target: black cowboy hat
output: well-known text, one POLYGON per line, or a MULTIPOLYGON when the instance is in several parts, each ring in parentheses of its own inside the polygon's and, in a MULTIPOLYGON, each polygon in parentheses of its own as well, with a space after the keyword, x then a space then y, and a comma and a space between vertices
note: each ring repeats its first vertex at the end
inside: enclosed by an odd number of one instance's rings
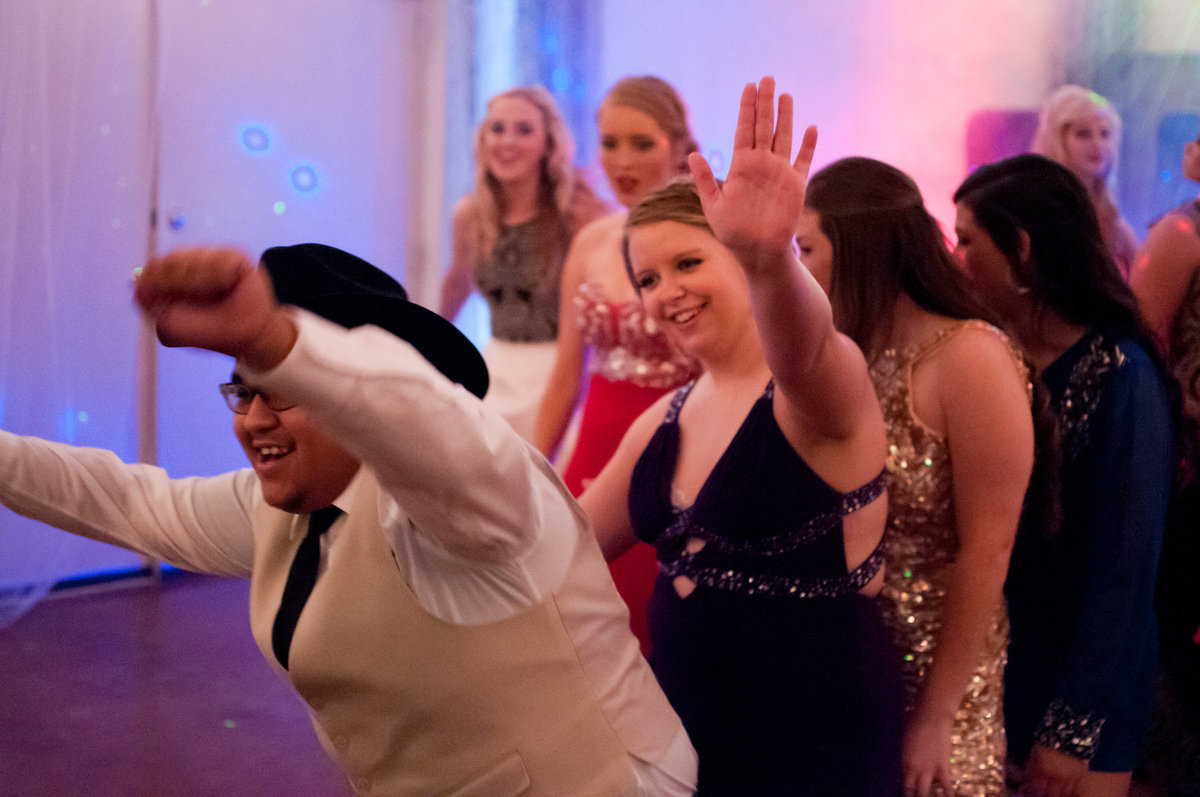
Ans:
POLYGON ((408 300, 406 291, 394 278, 361 258, 330 246, 314 243, 272 247, 262 253, 261 262, 270 274, 278 301, 282 304, 298 306, 347 328, 373 324, 408 342, 444 375, 482 399, 488 389, 489 376, 482 357, 472 343, 452 324, 435 313, 408 300))

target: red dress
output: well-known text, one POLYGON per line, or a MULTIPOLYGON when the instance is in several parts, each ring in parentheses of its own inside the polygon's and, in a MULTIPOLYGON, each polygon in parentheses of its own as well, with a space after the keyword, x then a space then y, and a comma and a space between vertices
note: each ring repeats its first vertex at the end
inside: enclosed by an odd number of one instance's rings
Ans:
MULTIPOLYGON (((577 320, 584 343, 592 349, 589 366, 590 382, 581 415, 577 440, 564 475, 565 484, 578 497, 613 455, 627 429, 638 416, 663 395, 686 383, 696 374, 692 360, 676 351, 636 300, 617 304, 608 301, 599 285, 585 281, 574 299, 577 320)), ((646 624, 646 609, 657 572, 654 548, 641 542, 609 566, 616 586, 630 608, 631 626, 645 653, 650 652, 646 624)))

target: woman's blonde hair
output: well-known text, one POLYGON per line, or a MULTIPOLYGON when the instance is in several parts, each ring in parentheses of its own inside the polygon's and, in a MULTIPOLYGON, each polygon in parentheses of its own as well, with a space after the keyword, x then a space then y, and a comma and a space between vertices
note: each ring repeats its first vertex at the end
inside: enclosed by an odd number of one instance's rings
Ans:
POLYGON ((687 173, 686 155, 699 149, 691 131, 686 107, 676 90, 667 82, 655 76, 633 76, 621 79, 606 94, 602 103, 631 108, 644 113, 651 117, 668 137, 677 171, 687 173))
POLYGON ((1032 152, 1045 156, 1063 165, 1067 165, 1065 137, 1070 126, 1097 115, 1109 121, 1113 154, 1106 180, 1109 184, 1115 178, 1117 158, 1120 146, 1121 130, 1120 116, 1106 98, 1095 92, 1076 85, 1064 85, 1047 98, 1040 111, 1038 125, 1031 147, 1032 152))
MULTIPOLYGON (((551 211, 571 234, 601 211, 602 204, 585 180, 579 175, 572 162, 575 151, 574 141, 550 92, 540 86, 533 85, 515 87, 494 95, 488 102, 489 112, 494 102, 504 98, 518 98, 530 103, 540 111, 546 135, 545 150, 541 165, 539 189, 539 203, 542 211, 551 211)), ((473 139, 473 152, 475 164, 473 196, 477 217, 479 251, 484 259, 489 256, 498 239, 502 225, 503 210, 499 196, 499 184, 487 169, 482 156, 483 137, 488 123, 486 117, 478 126, 473 139)))
POLYGON ((1122 127, 1120 116, 1108 100, 1098 93, 1076 85, 1064 85, 1049 96, 1042 106, 1038 125, 1031 147, 1032 152, 1045 156, 1063 166, 1068 166, 1065 141, 1069 127, 1098 115, 1109 121, 1112 155, 1107 172, 1102 180, 1086 179, 1078 175, 1086 190, 1100 223, 1105 242, 1122 263, 1122 268, 1126 270, 1136 252, 1123 250, 1120 229, 1121 220, 1116 200, 1116 179, 1122 127))

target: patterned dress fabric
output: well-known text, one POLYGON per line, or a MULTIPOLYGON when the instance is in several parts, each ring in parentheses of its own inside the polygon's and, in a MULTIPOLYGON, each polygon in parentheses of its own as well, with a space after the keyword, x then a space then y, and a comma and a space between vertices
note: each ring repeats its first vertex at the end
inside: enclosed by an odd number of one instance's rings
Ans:
MULTIPOLYGON (((888 525, 883 544, 886 564, 885 585, 880 598, 900 656, 904 681, 906 710, 913 711, 919 699, 922 685, 936 655, 946 598, 958 551, 950 454, 946 437, 927 428, 911 411, 911 389, 913 369, 964 328, 983 328, 1009 341, 1002 333, 984 322, 970 321, 953 325, 920 342, 900 350, 886 349, 871 366, 871 373, 888 428, 889 453, 887 461, 889 510, 888 525)), ((952 771, 957 795, 1003 795, 1005 751, 1002 700, 1008 629, 1007 613, 1001 604, 992 619, 978 663, 956 716, 952 733, 952 771)), ((1014 366, 1027 381, 1027 371, 1014 349, 1014 366)))
POLYGON ((528 222, 503 228, 489 258, 478 264, 475 275, 476 285, 489 307, 492 337, 484 346, 482 353, 490 374, 490 385, 484 401, 509 422, 522 437, 532 440, 541 399, 555 362, 561 274, 569 242, 569 231, 552 216, 543 214, 528 222))
POLYGON ((524 343, 551 342, 557 339, 561 272, 570 240, 568 232, 551 217, 542 215, 528 222, 504 227, 489 257, 479 264, 475 273, 476 284, 490 311, 492 336, 499 340, 524 343))

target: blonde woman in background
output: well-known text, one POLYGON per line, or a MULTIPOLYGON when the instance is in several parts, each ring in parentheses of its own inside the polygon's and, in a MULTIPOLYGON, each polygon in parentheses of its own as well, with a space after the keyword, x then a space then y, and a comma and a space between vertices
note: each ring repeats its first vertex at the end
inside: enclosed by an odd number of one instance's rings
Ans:
POLYGON ((1051 94, 1041 109, 1038 126, 1031 148, 1034 153, 1046 156, 1071 170, 1084 184, 1097 214, 1103 238, 1123 277, 1128 281, 1132 264, 1140 245, 1138 237, 1129 223, 1119 212, 1114 195, 1117 156, 1120 148, 1121 120, 1116 110, 1107 99, 1095 92, 1076 85, 1066 85, 1051 94))
POLYGON ((563 264, 572 239, 585 224, 604 214, 605 208, 572 165, 574 144, 550 93, 537 85, 505 90, 491 99, 474 139, 475 189, 456 204, 452 221, 452 263, 442 286, 441 315, 453 320, 472 290, 478 290, 488 304, 492 337, 483 351, 492 382, 486 400, 527 440, 532 438, 538 403, 553 364, 558 327, 559 290, 563 264))

